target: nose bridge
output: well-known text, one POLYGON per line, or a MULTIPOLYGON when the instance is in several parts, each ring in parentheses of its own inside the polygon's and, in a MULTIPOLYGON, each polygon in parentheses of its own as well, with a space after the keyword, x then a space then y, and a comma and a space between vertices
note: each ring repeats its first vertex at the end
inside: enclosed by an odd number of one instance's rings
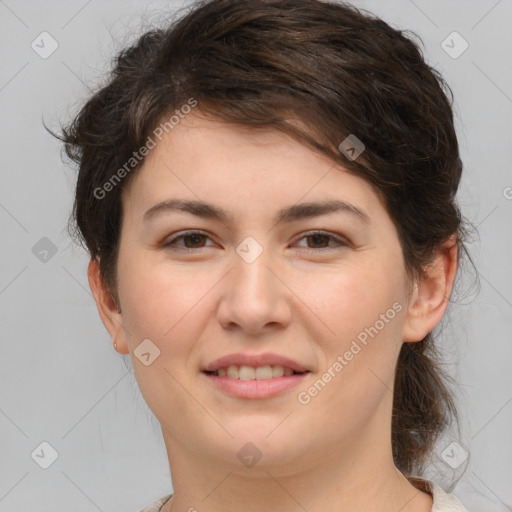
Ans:
POLYGON ((270 249, 251 236, 247 236, 237 247, 233 262, 234 269, 228 275, 227 286, 224 291, 221 306, 219 310, 219 319, 222 323, 229 324, 236 323, 242 328, 255 332, 270 323, 282 323, 290 320, 284 294, 286 289, 274 274, 278 272, 270 249))
POLYGON ((251 236, 247 236, 236 248, 234 280, 233 286, 239 293, 246 294, 247 298, 253 301, 270 301, 275 288, 270 281, 275 278, 269 268, 273 266, 271 252, 268 246, 263 247, 263 243, 251 236))

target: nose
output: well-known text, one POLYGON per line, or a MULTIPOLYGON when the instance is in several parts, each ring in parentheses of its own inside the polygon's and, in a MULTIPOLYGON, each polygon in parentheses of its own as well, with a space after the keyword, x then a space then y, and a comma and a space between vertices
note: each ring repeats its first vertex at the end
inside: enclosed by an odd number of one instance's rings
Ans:
POLYGON ((224 329, 231 330, 239 329, 249 335, 260 335, 273 330, 285 328, 291 322, 293 293, 286 281, 286 276, 283 267, 278 264, 270 252, 262 247, 263 251, 254 259, 245 257, 244 252, 234 252, 233 266, 221 283, 221 298, 216 313, 218 321, 224 329))

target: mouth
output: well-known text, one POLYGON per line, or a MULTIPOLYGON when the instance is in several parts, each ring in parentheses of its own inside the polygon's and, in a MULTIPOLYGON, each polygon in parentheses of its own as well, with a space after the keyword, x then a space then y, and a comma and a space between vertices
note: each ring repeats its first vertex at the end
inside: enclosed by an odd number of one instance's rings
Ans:
POLYGON ((204 371, 205 374, 216 377, 225 377, 236 380, 263 380, 278 379, 286 376, 301 375, 311 372, 307 371, 297 371, 289 367, 278 365, 267 365, 255 367, 246 365, 230 365, 211 371, 204 371))
POLYGON ((238 399, 268 399, 284 393, 299 385, 311 371, 307 370, 300 371, 287 366, 279 365, 271 365, 255 366, 230 364, 229 366, 222 366, 216 369, 202 371, 210 385, 217 391, 238 399))

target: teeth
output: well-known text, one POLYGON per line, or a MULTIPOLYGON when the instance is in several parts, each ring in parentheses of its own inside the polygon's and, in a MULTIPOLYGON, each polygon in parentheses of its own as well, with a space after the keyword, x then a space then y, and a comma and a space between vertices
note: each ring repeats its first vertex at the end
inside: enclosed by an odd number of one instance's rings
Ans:
POLYGON ((239 379, 239 368, 236 366, 229 366, 227 370, 227 376, 230 378, 235 379, 239 379))
POLYGON ((285 376, 289 376, 294 374, 294 371, 290 368, 278 365, 272 366, 269 365, 257 367, 252 367, 244 365, 239 366, 235 365, 230 365, 229 367, 218 369, 215 374, 218 376, 226 376, 233 379, 248 380, 263 380, 285 376))
POLYGON ((245 366, 240 366, 239 372, 238 372, 240 381, 241 380, 252 380, 256 378, 256 371, 253 367, 245 366))
POLYGON ((267 379, 271 379, 273 376, 273 371, 271 366, 262 366, 264 367, 260 367, 256 368, 255 373, 257 381, 258 380, 267 379))

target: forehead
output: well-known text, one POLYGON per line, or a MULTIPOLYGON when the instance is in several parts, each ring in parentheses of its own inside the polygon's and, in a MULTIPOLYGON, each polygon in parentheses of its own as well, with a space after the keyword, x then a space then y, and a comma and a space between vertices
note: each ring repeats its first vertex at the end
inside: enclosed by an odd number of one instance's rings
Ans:
POLYGON ((316 201, 320 199, 343 199, 370 212, 381 207, 380 199, 368 182, 350 173, 340 165, 287 135, 273 128, 255 129, 251 127, 232 124, 200 114, 192 113, 162 137, 148 154, 125 192, 127 202, 138 210, 176 196, 216 203, 215 197, 222 202, 238 208, 250 207, 254 210, 266 210, 270 207, 280 210, 280 205, 316 201))

